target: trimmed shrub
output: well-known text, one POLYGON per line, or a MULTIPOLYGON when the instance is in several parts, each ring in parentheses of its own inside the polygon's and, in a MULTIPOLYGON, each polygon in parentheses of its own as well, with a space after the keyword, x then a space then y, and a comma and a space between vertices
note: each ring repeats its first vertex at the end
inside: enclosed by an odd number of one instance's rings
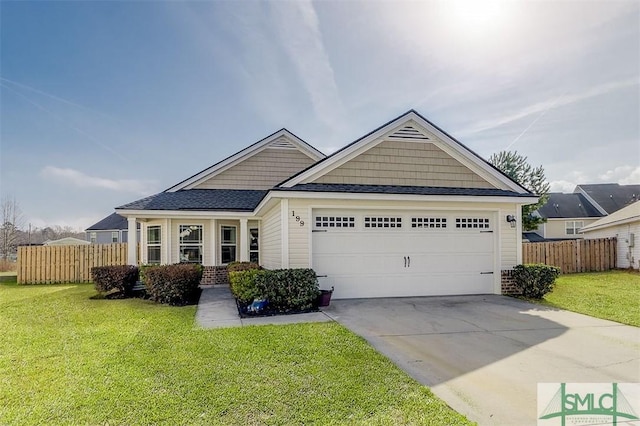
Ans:
POLYGON ((150 299, 157 302, 176 306, 180 306, 197 302, 198 297, 200 293, 199 285, 202 277, 203 269, 200 264, 181 264, 154 266, 145 270, 145 285, 147 293, 150 299))
POLYGON ((268 299, 267 311, 283 313, 293 311, 304 311, 314 307, 317 298, 320 294, 317 277, 313 269, 253 270, 230 272, 231 289, 234 295, 241 305, 248 305, 256 299, 268 299))
POLYGON ((144 264, 139 266, 139 277, 140 281, 144 282, 146 279, 146 273, 149 269, 161 266, 160 264, 144 264))
POLYGON ((99 292, 105 293, 114 290, 118 290, 123 294, 129 294, 139 277, 139 270, 136 266, 128 265, 116 265, 114 266, 100 266, 91 268, 91 272, 95 288, 99 292))
POLYGON ((543 264, 526 264, 515 266, 513 270, 513 277, 515 285, 524 297, 535 299, 542 299, 544 295, 552 291, 556 280, 560 273, 560 269, 556 267, 543 264))
POLYGON ((233 262, 229 264, 228 263, 227 270, 229 273, 234 272, 251 270, 262 269, 257 263, 253 262, 233 262))
POLYGON ((269 302, 270 308, 283 312, 294 310, 305 310, 313 308, 316 300, 320 293, 316 272, 312 269, 282 269, 270 271, 266 274, 257 276, 257 284, 264 289, 264 296, 269 302))
POLYGON ((229 271, 230 288, 233 294, 240 303, 245 304, 251 303, 255 299, 259 299, 263 297, 263 289, 258 287, 256 281, 256 276, 268 273, 267 271, 256 269, 248 269, 250 270, 229 271))

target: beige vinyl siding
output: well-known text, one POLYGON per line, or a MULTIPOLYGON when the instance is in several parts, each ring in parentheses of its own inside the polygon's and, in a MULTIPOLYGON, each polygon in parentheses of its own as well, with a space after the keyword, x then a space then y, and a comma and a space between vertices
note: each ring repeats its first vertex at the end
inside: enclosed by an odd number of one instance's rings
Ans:
POLYGON ((582 234, 584 238, 589 239, 606 238, 617 237, 617 255, 616 264, 617 268, 627 268, 631 267, 636 270, 640 269, 640 221, 634 223, 622 224, 592 231, 582 234), (630 234, 634 234, 634 242, 633 247, 629 247, 630 234))
POLYGON ((312 219, 309 215, 309 204, 304 200, 299 200, 291 199, 289 202, 288 222, 289 232, 289 263, 291 268, 309 268, 309 243, 310 245, 309 233, 312 226, 312 219), (299 216, 300 220, 297 219, 299 216))
MULTIPOLYGON (((391 211, 404 210, 429 211, 433 210, 495 212, 498 223, 494 224, 494 228, 499 234, 500 258, 499 263, 500 269, 509 269, 517 264, 517 252, 522 249, 517 244, 517 228, 511 228, 505 219, 507 214, 512 214, 518 216, 519 207, 512 204, 471 203, 457 202, 414 202, 349 200, 289 199, 289 249, 290 267, 301 268, 310 267, 310 240, 313 218, 308 216, 311 209, 330 208, 335 210, 342 209, 383 209, 391 211), (292 214, 292 210, 305 221, 304 226, 299 226, 292 214)), ((266 221, 263 217, 263 227, 266 221)), ((498 247, 495 254, 498 255, 498 247)))
POLYGON ((568 221, 582 221, 584 226, 593 223, 600 218, 563 218, 561 219, 548 219, 546 223, 543 225, 544 233, 543 238, 561 238, 572 239, 583 238, 582 234, 567 235, 565 223, 568 221))
POLYGON ((512 228, 510 224, 506 220, 506 215, 514 215, 520 222, 520 213, 521 209, 517 206, 511 206, 506 208, 501 208, 498 217, 500 236, 499 242, 500 246, 500 266, 501 270, 507 270, 512 268, 519 263, 518 260, 517 253, 522 250, 521 243, 518 244, 517 232, 518 228, 512 228))
POLYGON ((227 169, 194 187, 194 189, 251 189, 262 190, 269 189, 312 164, 314 160, 296 149, 268 148, 227 169))
POLYGON ((432 143, 416 142, 384 141, 379 144, 315 180, 316 183, 332 183, 386 185, 399 185, 422 186, 480 188, 494 188, 491 184, 432 143))
POLYGON ((282 257, 281 222, 281 215, 280 204, 278 203, 262 217, 262 221, 261 234, 260 239, 261 247, 260 247, 262 266, 268 269, 276 269, 281 267, 282 257))

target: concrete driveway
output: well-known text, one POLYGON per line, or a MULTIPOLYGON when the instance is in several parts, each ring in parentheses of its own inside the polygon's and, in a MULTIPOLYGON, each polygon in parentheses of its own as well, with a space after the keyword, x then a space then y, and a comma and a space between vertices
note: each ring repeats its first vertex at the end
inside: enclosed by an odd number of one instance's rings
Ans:
POLYGON ((367 340, 379 351, 418 381, 428 386, 454 409, 481 424, 520 425, 537 423, 537 384, 547 382, 640 383, 640 329, 571 312, 548 308, 501 296, 473 296, 337 300, 324 312, 367 340))

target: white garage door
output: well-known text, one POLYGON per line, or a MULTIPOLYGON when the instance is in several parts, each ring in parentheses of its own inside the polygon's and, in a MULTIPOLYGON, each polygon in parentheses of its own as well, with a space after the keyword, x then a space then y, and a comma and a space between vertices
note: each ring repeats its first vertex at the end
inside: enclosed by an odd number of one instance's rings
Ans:
POLYGON ((319 276, 321 288, 335 287, 334 298, 389 297, 494 293, 494 217, 493 213, 463 212, 397 212, 314 210, 312 236, 312 266, 319 276))

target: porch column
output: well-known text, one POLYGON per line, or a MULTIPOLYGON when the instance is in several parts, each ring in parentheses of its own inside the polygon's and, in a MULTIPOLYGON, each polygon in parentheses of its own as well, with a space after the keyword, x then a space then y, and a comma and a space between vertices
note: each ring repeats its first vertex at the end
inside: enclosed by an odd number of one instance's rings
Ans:
POLYGON ((248 243, 249 239, 248 226, 248 219, 244 218, 240 220, 240 233, 239 237, 240 241, 239 248, 240 246, 240 261, 245 262, 249 261, 249 256, 248 243))
POLYGON ((211 266, 215 266, 218 264, 217 251, 217 228, 218 224, 217 223, 217 219, 210 219, 210 230, 209 235, 210 241, 208 245, 208 249, 210 250, 211 266))
POLYGON ((135 217, 130 217, 127 219, 128 223, 128 244, 127 248, 128 252, 128 264, 130 265, 137 266, 138 262, 138 255, 137 257, 138 248, 137 221, 135 217))
POLYGON ((165 253, 165 259, 164 264, 170 264, 174 263, 172 259, 172 243, 171 239, 172 231, 172 219, 170 218, 165 219, 164 235, 167 236, 161 241, 164 245, 165 253))

